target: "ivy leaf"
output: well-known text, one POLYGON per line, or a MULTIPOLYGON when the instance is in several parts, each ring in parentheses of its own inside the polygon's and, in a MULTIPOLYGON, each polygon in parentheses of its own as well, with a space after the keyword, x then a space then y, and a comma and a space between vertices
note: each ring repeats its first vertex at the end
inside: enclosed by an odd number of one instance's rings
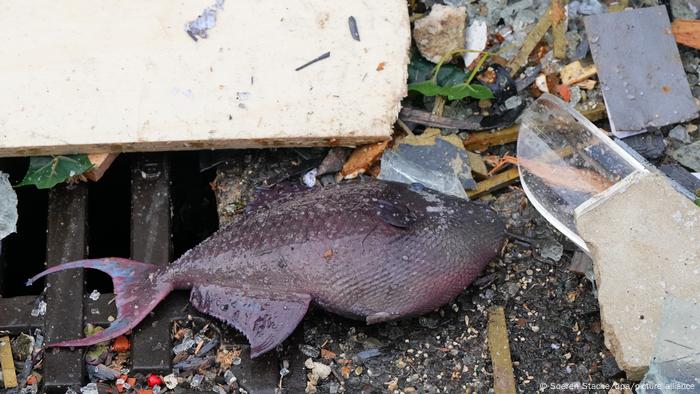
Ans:
POLYGON ((409 84, 408 87, 409 90, 418 92, 426 96, 431 96, 442 95, 443 88, 437 85, 431 80, 426 80, 426 81, 409 84))
MULTIPOLYGON (((431 79, 435 65, 427 60, 420 56, 416 55, 412 59, 408 67, 408 80, 409 84, 425 81, 431 79)), ((443 86, 451 86, 457 84, 463 83, 467 76, 467 74, 459 67, 449 64, 445 64, 440 69, 438 73, 437 80, 438 85, 443 86)))
POLYGON ((16 187, 30 185, 34 185, 39 189, 48 189, 64 181, 73 176, 79 175, 91 169, 93 165, 88 159, 87 155, 71 155, 69 156, 43 156, 31 157, 29 167, 24 178, 16 187))
POLYGON ((446 95, 449 100, 460 100, 466 97, 471 97, 477 99, 489 99, 494 97, 494 96, 491 90, 485 86, 478 84, 469 84, 464 83, 456 85, 449 87, 445 87, 443 90, 444 95, 446 95))

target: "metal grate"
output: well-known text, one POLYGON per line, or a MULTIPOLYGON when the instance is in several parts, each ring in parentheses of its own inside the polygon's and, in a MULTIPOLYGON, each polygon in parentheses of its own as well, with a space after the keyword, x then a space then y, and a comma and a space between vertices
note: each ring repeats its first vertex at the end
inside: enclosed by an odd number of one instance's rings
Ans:
MULTIPOLYGON (((173 190, 180 190, 185 195, 198 186, 197 180, 187 179, 174 181, 173 166, 192 168, 196 174, 201 158, 195 153, 177 154, 155 153, 149 154, 126 155, 117 160, 129 160, 126 170, 130 179, 130 258, 155 264, 168 264, 174 257, 173 232, 174 222, 173 190)), ((80 337, 85 323, 108 325, 108 317, 117 315, 111 294, 104 294, 95 302, 86 295, 85 278, 90 276, 80 270, 70 270, 49 276, 46 281, 45 301, 48 305, 45 316, 31 316, 39 294, 21 295, 0 299, 0 330, 15 333, 32 331, 37 328, 43 328, 48 342, 80 337)), ((72 260, 88 257, 89 233, 88 207, 91 202, 90 187, 85 184, 57 186, 48 193, 46 260, 49 266, 72 260)), ((170 332, 172 321, 199 314, 188 305, 188 292, 174 292, 147 318, 132 332, 132 373, 166 373, 172 369, 171 362, 172 348, 170 332)), ((44 358, 44 387, 47 393, 64 393, 68 387, 75 388, 87 383, 83 359, 84 349, 47 349, 44 358)), ((273 351, 264 356, 245 363, 236 374, 250 392, 273 393, 279 382, 279 361, 273 351)), ((288 382, 290 391, 304 388, 303 357, 292 351, 292 379, 288 382)), ((19 254, 0 253, 0 279, 15 280, 3 274, 3 269, 21 263, 14 260, 19 254)), ((294 342, 304 338, 300 328, 289 342, 295 350, 294 342)), ((8 286, 0 281, 0 294, 8 286)), ((180 249, 186 250, 193 245, 181 245, 180 249)), ((26 279, 37 272, 25 272, 26 279)), ((22 230, 16 237, 24 237, 22 230)), ((20 194, 20 200, 26 196, 20 194)))

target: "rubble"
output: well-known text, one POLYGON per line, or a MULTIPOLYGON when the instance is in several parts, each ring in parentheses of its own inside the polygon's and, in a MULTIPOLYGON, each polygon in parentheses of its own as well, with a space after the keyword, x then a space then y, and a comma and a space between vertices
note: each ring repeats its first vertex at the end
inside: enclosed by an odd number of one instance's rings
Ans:
POLYGON ((693 143, 686 145, 674 150, 670 154, 670 156, 677 160, 681 164, 697 172, 700 172, 700 140, 693 143))
POLYGON ((438 63, 444 54, 457 49, 461 49, 465 47, 465 38, 466 8, 462 7, 452 7, 439 4, 435 4, 431 9, 430 13, 416 21, 413 30, 413 37, 420 52, 424 57, 434 63, 438 63))

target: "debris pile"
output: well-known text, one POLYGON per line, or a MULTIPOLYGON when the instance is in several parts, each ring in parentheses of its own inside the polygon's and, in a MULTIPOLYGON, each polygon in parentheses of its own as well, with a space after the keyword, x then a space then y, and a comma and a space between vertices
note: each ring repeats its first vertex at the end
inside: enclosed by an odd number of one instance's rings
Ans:
MULTIPOLYGON (((434 190, 481 205, 490 204, 506 224, 508 241, 474 284, 442 308, 416 318, 370 326, 312 309, 302 323, 302 342, 272 350, 282 357, 275 368, 276 389, 285 390, 301 374, 306 393, 394 392, 530 392, 547 389, 578 391, 593 387, 610 393, 627 392, 633 382, 697 389, 698 361, 696 352, 698 304, 700 193, 700 135, 697 117, 700 104, 700 23, 693 2, 673 1, 668 9, 654 0, 607 2, 596 0, 525 0, 511 1, 420 0, 408 2, 413 37, 408 75, 408 88, 390 140, 352 147, 202 153, 201 170, 216 168, 216 177, 210 185, 216 196, 220 223, 283 199, 285 194, 369 177, 409 184, 412 191, 434 190)), ((252 363, 246 340, 219 322, 193 318, 173 323, 173 370, 166 374, 140 374, 129 371, 130 340, 127 335, 91 347, 84 356, 90 382, 80 392, 158 393, 181 390, 225 392, 250 392, 252 363)), ((36 393, 41 386, 43 338, 39 332, 0 337, 3 386, 18 393, 36 393)), ((62 181, 97 180, 115 157, 77 156, 33 157, 21 186, 51 187, 62 181)), ((15 230, 17 199, 4 174, 0 173, 0 240, 15 230)), ((218 0, 185 27, 194 41, 207 38, 225 2, 218 0)), ((342 22, 353 45, 363 45, 372 38, 357 17, 344 15, 342 22)), ((325 64, 335 59, 323 48, 322 55, 297 69, 325 64)), ((47 303, 39 296, 31 316, 45 316, 47 303)), ((371 72, 384 73, 385 61, 379 59, 371 72)), ((324 261, 333 264, 334 249, 323 252, 324 261)), ((86 337, 103 329, 87 325, 86 337)), ((235 14, 235 5, 227 3, 226 14, 235 14)), ((99 291, 87 296, 97 302, 99 291)))

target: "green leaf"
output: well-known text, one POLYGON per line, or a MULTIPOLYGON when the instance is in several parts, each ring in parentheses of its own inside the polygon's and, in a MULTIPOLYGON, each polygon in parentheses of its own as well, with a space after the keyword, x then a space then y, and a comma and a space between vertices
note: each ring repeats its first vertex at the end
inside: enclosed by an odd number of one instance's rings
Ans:
POLYGON ((412 91, 416 91, 426 96, 433 96, 441 94, 443 88, 437 85, 431 80, 421 82, 413 83, 408 85, 408 89, 412 91))
MULTIPOLYGON (((431 79, 434 69, 436 65, 418 55, 414 55, 408 67, 408 80, 409 84, 426 81, 431 79)), ((450 64, 444 64, 438 73, 437 80, 439 86, 451 86, 457 84, 463 83, 467 75, 461 68, 450 64)))
POLYGON ((45 156, 31 157, 28 170, 24 178, 16 187, 30 185, 34 185, 39 189, 45 189, 50 188, 64 181, 73 176, 79 175, 91 169, 93 165, 89 160, 86 155, 72 155, 68 156, 45 156))
POLYGON ((488 99, 494 97, 490 89, 482 85, 461 83, 461 84, 443 88, 441 94, 445 95, 450 100, 460 100, 466 97, 472 97, 478 99, 488 99))
POLYGON ((699 206, 700 206, 700 198, 698 198, 695 200, 695 204, 699 206))

